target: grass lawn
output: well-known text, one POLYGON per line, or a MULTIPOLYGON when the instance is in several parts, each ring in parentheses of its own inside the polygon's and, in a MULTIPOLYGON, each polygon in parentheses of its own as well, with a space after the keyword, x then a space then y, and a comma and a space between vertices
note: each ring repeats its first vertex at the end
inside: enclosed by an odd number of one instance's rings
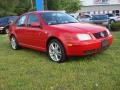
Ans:
POLYGON ((58 64, 50 61, 47 56, 46 54, 36 51, 28 49, 23 49, 16 51, 12 50, 10 46, 8 41, 8 37, 5 35, 0 35, 0 90, 120 90, 120 32, 113 32, 114 40, 112 46, 107 50, 99 54, 90 57, 86 57, 72 58, 68 61, 64 63, 58 64))

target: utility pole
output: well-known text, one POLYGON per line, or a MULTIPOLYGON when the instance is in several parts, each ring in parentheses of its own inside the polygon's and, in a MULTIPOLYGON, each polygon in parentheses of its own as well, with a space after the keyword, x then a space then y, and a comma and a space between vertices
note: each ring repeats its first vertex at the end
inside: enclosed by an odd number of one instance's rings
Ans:
POLYGON ((33 0, 31 0, 31 9, 35 8, 34 7, 33 2, 33 0))
POLYGON ((37 11, 43 11, 44 9, 44 0, 36 0, 36 7, 37 11))
POLYGON ((44 9, 47 10, 48 9, 47 5, 47 1, 49 0, 44 0, 44 9))

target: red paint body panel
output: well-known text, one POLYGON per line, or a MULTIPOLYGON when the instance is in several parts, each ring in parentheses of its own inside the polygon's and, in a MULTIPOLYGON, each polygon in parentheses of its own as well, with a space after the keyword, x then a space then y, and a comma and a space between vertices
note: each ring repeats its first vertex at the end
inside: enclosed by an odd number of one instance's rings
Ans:
MULTIPOLYGON (((63 24, 55 25, 47 25, 39 14, 44 12, 29 12, 35 14, 39 19, 41 23, 42 27, 38 28, 33 28, 27 27, 27 25, 24 26, 26 27, 17 27, 15 23, 12 24, 9 29, 9 36, 14 35, 16 38, 20 46, 26 47, 29 48, 35 49, 37 50, 46 52, 47 50, 47 43, 49 39, 49 38, 53 37, 59 40, 63 45, 66 51, 66 54, 69 56, 74 56, 87 55, 86 51, 93 51, 95 53, 99 52, 99 49, 101 49, 101 44, 103 40, 106 40, 108 43, 108 48, 112 43, 112 36, 111 34, 104 38, 96 39, 93 34, 94 33, 105 31, 106 31, 106 28, 104 27, 99 26, 90 24, 80 23, 63 24), (81 41, 76 38, 76 34, 78 34, 79 33, 86 33, 91 35, 92 39, 93 40, 85 41, 81 41), (70 45, 72 46, 69 46, 70 45)), ((29 14, 28 12, 27 14, 29 14)))
POLYGON ((108 43, 108 48, 112 43, 112 36, 109 36, 109 37, 98 40, 96 40, 85 42, 78 42, 78 44, 73 44, 73 46, 67 47, 67 53, 68 51, 67 55, 70 56, 77 56, 84 55, 88 55, 87 52, 87 51, 91 51, 92 54, 102 51, 102 46, 101 48, 102 45, 101 44, 104 39, 108 41, 109 45, 108 43))

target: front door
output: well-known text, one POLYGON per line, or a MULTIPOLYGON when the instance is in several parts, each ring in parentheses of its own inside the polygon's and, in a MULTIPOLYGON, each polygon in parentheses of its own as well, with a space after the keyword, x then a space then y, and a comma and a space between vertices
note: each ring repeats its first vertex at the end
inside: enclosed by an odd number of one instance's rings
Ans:
POLYGON ((27 33, 26 32, 27 41, 28 45, 29 45, 36 49, 42 49, 45 47, 41 46, 44 44, 42 44, 44 40, 45 41, 46 34, 45 34, 43 29, 41 27, 41 23, 37 16, 36 15, 32 13, 32 15, 31 13, 28 17, 27 24, 27 29, 26 27, 27 33), (31 25, 34 23, 36 23, 40 26, 35 27, 31 25))

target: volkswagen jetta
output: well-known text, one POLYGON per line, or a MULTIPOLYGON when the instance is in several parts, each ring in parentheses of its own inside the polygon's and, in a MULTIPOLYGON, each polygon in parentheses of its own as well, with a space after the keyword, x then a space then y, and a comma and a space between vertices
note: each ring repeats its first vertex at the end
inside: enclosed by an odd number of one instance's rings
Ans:
POLYGON ((94 54, 102 51, 106 49, 111 45, 112 41, 112 36, 108 29, 104 27, 90 24, 82 23, 80 23, 75 19, 71 16, 67 14, 62 12, 52 11, 34 11, 36 12, 32 12, 26 13, 22 15, 13 23, 12 24, 9 29, 9 35, 12 48, 15 50, 19 49, 21 47, 31 48, 37 50, 45 52, 47 52, 50 59, 56 62, 61 62, 66 60, 66 57, 73 56, 81 56, 94 54))

